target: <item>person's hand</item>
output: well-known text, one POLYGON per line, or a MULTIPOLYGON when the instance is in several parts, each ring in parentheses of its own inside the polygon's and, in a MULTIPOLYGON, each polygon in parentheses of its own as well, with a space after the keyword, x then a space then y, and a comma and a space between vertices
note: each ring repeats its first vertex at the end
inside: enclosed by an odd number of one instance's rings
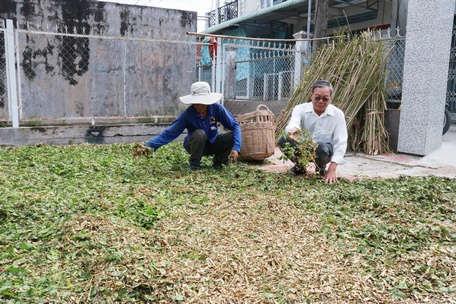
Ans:
POLYGON ((328 170, 325 175, 324 177, 325 183, 330 184, 334 182, 337 183, 339 182, 337 178, 336 172, 334 171, 330 171, 328 170))
POLYGON ((297 140, 294 136, 298 130, 296 129, 294 129, 288 132, 288 133, 290 140, 297 142, 297 140))
POLYGON ((232 150, 230 154, 230 159, 232 163, 237 162, 239 156, 239 152, 236 150, 232 150))
POLYGON ((330 184, 334 182, 337 183, 339 182, 337 178, 336 170, 337 166, 337 163, 331 162, 331 163, 324 177, 324 179, 325 183, 330 184))

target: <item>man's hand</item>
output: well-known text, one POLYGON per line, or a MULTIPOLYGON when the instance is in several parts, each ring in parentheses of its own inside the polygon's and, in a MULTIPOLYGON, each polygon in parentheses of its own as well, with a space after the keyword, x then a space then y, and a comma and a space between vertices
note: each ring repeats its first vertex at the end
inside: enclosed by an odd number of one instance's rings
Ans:
POLYGON ((290 131, 289 130, 288 134, 291 141, 293 141, 297 142, 297 139, 294 137, 296 133, 298 130, 299 129, 294 129, 290 131))
POLYGON ((236 150, 232 150, 230 154, 230 159, 232 163, 237 162, 239 156, 239 152, 236 150))
POLYGON ((337 166, 337 163, 333 162, 332 161, 324 177, 325 183, 330 184, 334 182, 337 183, 339 182, 337 178, 336 170, 337 166))

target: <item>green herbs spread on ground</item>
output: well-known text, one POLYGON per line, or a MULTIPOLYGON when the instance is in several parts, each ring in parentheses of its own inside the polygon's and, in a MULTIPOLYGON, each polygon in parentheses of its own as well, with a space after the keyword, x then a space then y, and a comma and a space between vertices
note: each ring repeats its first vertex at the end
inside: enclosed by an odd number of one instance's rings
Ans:
POLYGON ((329 185, 317 179, 299 179, 290 174, 267 173, 252 164, 237 163, 220 170, 211 169, 211 159, 203 159, 203 170, 192 172, 187 169, 188 156, 180 143, 172 143, 145 157, 134 157, 135 144, 9 147, 0 147, 0 302, 7 303, 250 303, 447 303, 455 300, 456 183, 454 179, 432 177, 345 181, 329 185))

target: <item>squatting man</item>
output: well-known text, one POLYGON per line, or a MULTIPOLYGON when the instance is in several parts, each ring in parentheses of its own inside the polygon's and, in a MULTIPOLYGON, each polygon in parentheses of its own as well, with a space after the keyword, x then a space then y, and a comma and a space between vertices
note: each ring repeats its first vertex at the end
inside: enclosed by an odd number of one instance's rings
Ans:
MULTIPOLYGON (((286 135, 279 138, 278 145, 283 149, 288 141, 292 147, 297 145, 295 136, 297 131, 305 129, 309 131, 312 138, 317 144, 315 164, 317 173, 328 183, 338 182, 336 171, 337 166, 345 163, 344 157, 347 147, 347 131, 345 117, 343 111, 331 104, 333 93, 333 87, 329 81, 325 80, 319 80, 313 84, 310 97, 311 101, 295 106, 288 124, 285 128, 286 135)), ((295 165, 291 170, 295 175, 306 174, 305 168, 303 169, 299 168, 294 160, 295 165)))
POLYGON ((189 106, 173 121, 171 125, 154 138, 144 143, 144 145, 149 147, 155 151, 162 146, 167 144, 174 140, 187 128, 187 134, 183 144, 186 151, 190 154, 189 161, 189 169, 198 171, 201 167, 201 160, 203 156, 209 155, 213 155, 213 168, 218 169, 229 164, 229 160, 236 162, 238 159, 242 143, 241 130, 240 126, 232 114, 222 105, 218 102, 223 95, 219 93, 212 93, 208 82, 196 82, 191 85, 191 94, 179 98, 181 102, 189 106), (219 133, 218 128, 218 123, 222 124, 228 131, 223 133, 219 133))

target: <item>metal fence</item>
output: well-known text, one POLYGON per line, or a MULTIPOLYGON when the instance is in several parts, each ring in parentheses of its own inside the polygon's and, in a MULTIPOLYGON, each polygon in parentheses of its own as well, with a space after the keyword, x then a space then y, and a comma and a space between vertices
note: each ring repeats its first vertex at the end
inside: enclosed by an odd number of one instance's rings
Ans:
MULTIPOLYGON (((162 41, 155 39, 98 36, 81 34, 22 31, 18 32, 19 47, 20 76, 22 90, 20 107, 22 119, 45 118, 118 117, 131 117, 157 115, 176 115, 179 111, 178 95, 172 90, 179 91, 180 85, 187 83, 180 78, 190 75, 188 83, 195 79, 195 64, 187 60, 185 64, 172 54, 185 54, 195 56, 197 46, 186 41, 162 41), (168 102, 172 100, 164 94, 172 95, 177 102, 168 102), (66 81, 55 81, 62 78, 66 81)), ((185 92, 181 88, 180 93, 185 92)))
MULTIPOLYGON (((284 41, 266 41, 230 38, 222 39, 219 44, 219 55, 208 59, 210 43, 198 40, 193 37, 145 37, 141 35, 116 37, 90 32, 83 28, 67 28, 42 31, 28 25, 15 30, 17 101, 19 125, 65 123, 85 123, 91 120, 137 118, 156 116, 176 116, 184 107, 179 101, 179 96, 188 94, 191 83, 197 80, 210 82, 213 91, 222 92, 226 95, 228 90, 233 90, 233 103, 229 109, 234 114, 242 114, 243 110, 236 101, 269 101, 285 103, 291 96, 300 77, 295 61, 303 55, 295 50, 295 44, 284 41), (236 56, 227 56, 234 50, 236 56), (228 77, 231 68, 232 77, 228 77)), ((5 103, 0 108, 3 114, 0 118, 9 126, 12 119, 8 109, 7 89, 0 96, 5 103)), ((4 50, 0 56, 0 76, 6 75, 4 50)), ((297 67, 303 65, 299 60, 297 67)))
MULTIPOLYGON (((197 80, 197 50, 200 44, 193 37, 173 35, 162 37, 152 33, 137 33, 120 37, 90 32, 83 28, 61 28, 43 31, 21 26, 21 29, 14 29, 14 44, 17 75, 14 79, 17 85, 17 104, 20 125, 27 122, 40 120, 40 124, 53 123, 56 119, 58 123, 73 123, 89 121, 95 119, 118 119, 160 116, 174 116, 181 112, 182 106, 177 97, 187 94, 191 83, 197 80)), ((0 117, 8 126, 12 119, 9 112, 6 74, 4 32, 2 27, 0 35, 0 117)))
POLYGON ((230 112, 241 114, 241 103, 253 101, 282 102, 284 103, 290 99, 300 79, 300 67, 304 64, 302 53, 296 50, 294 43, 287 42, 250 40, 230 38, 220 39, 221 44, 219 48, 221 52, 220 56, 207 60, 203 60, 210 55, 207 48, 203 46, 202 55, 203 59, 198 66, 199 72, 199 79, 223 88, 226 100, 235 100, 230 106, 230 112), (216 77, 213 73, 219 73, 222 77, 216 77))
MULTIPOLYGON (((226 98, 231 98, 230 111, 234 114, 242 114, 247 102, 270 102, 284 105, 291 97, 301 79, 301 73, 308 57, 296 47, 295 42, 240 38, 219 38, 217 46, 206 40, 199 41, 190 35, 185 37, 132 37, 128 36, 118 37, 107 36, 102 33, 86 33, 84 29, 69 29, 59 29, 55 32, 24 29, 16 30, 16 61, 19 118, 20 122, 31 120, 62 120, 66 122, 105 117, 121 119, 134 117, 175 116, 184 108, 177 97, 187 94, 191 83, 197 80, 206 81, 211 84, 213 91, 223 92, 226 98)), ((406 39, 388 31, 377 36, 385 44, 385 52, 389 52, 385 82, 392 99, 400 100, 406 39)), ((0 120, 10 122, 12 118, 8 97, 5 28, 0 25, 0 120)), ((454 83, 455 73, 450 66, 449 84, 454 83)), ((456 49, 452 48, 451 58, 455 59, 456 49)), ((447 95, 454 99, 454 90, 447 95)))
MULTIPOLYGON (((404 62, 405 52, 406 38, 399 35, 400 30, 391 30, 375 33, 376 38, 383 42, 385 49, 385 53, 389 54, 386 67, 387 73, 385 81, 388 94, 388 106, 392 108, 396 108, 401 104, 404 62)), ((453 26, 452 41, 449 64, 446 101, 449 105, 450 112, 452 113, 452 119, 454 122, 456 115, 456 22, 453 26)))
POLYGON ((258 100, 269 101, 279 101, 288 100, 291 96, 294 90, 293 81, 294 83, 294 66, 295 54, 293 44, 265 43, 258 43, 258 46, 242 47, 238 47, 235 65, 236 67, 236 99, 258 100))
POLYGON ((391 108, 398 108, 401 102, 402 92, 403 75, 405 51, 405 44, 406 40, 405 37, 399 35, 399 29, 392 33, 392 30, 381 32, 377 32, 377 37, 376 38, 382 42, 384 46, 385 56, 387 55, 385 84, 387 91, 387 96, 388 106, 391 108))
POLYGON ((208 26, 211 27, 238 17, 238 1, 236 0, 235 1, 227 2, 216 10, 211 11, 208 15, 209 15, 209 21, 208 26))
POLYGON ((456 120, 456 19, 453 24, 452 38, 450 58, 449 67, 448 79, 447 90, 447 102, 449 105, 449 109, 452 114, 452 121, 456 120))

